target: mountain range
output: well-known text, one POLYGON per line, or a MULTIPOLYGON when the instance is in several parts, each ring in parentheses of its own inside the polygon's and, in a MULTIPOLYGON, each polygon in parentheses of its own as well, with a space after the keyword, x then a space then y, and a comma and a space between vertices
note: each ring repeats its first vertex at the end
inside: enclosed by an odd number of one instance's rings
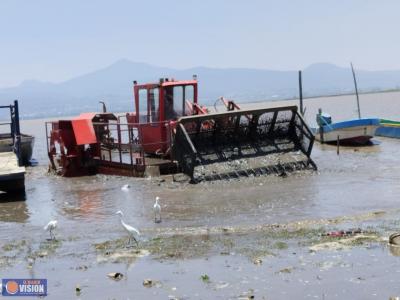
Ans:
MULTIPOLYGON (((21 115, 25 118, 33 118, 66 115, 73 115, 86 111, 100 111, 99 100, 105 101, 108 105, 110 112, 133 111, 132 83, 134 79, 140 83, 159 81, 159 77, 181 79, 191 79, 195 73, 199 81, 199 103, 210 105, 220 96, 234 99, 238 102, 249 102, 288 99, 298 97, 298 71, 278 71, 261 69, 241 68, 219 68, 197 67, 181 70, 138 63, 124 59, 102 69, 59 83, 51 83, 32 80, 25 81, 15 87, 0 89, 0 104, 8 104, 15 99, 19 99, 21 115)), ((303 92, 305 97, 350 93, 354 92, 354 87, 351 69, 325 63, 318 63, 310 66, 303 70, 303 92)), ((400 71, 368 71, 356 70, 357 78, 360 91, 367 92, 400 88, 400 71)))

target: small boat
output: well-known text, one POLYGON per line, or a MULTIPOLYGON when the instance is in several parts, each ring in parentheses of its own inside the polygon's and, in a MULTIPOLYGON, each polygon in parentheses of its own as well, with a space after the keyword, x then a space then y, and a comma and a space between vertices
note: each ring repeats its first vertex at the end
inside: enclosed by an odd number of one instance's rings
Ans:
POLYGON ((317 140, 321 142, 330 143, 337 143, 338 139, 341 145, 365 145, 369 143, 371 138, 373 138, 377 129, 380 125, 380 119, 376 118, 370 118, 356 119, 340 122, 332 123, 330 115, 324 114, 317 114, 317 121, 320 127, 315 130, 315 135, 317 140))
MULTIPOLYGON (((34 143, 35 138, 33 136, 25 134, 21 134, 21 157, 23 165, 30 165, 30 161, 31 161, 34 143)), ((14 149, 13 139, 10 133, 6 133, 4 134, 0 134, 0 153, 13 151, 14 149)))
POLYGON ((23 192, 25 191, 25 167, 19 166, 17 157, 15 153, 11 151, 12 152, 0 152, 0 191, 8 193, 23 192))
POLYGON ((333 123, 330 115, 323 113, 321 107, 319 110, 317 116, 317 123, 319 127, 315 132, 316 139, 323 143, 338 143, 341 145, 367 145, 375 135, 376 131, 380 125, 380 119, 376 118, 361 118, 360 105, 356 76, 352 63, 350 63, 353 76, 356 96, 357 104, 358 119, 354 119, 346 121, 333 123))
POLYGON ((385 119, 381 119, 380 122, 380 127, 376 130, 376 134, 377 136, 381 136, 395 138, 400 138, 400 122, 398 121, 389 120, 385 119))
POLYGON ((0 125, 10 125, 10 133, 0 133, 0 200, 7 200, 10 193, 15 194, 13 193, 25 194, 25 168, 22 164, 29 164, 29 160, 31 159, 34 139, 32 136, 26 135, 20 133, 19 118, 18 102, 16 99, 13 105, 0 106, 0 109, 7 109, 10 113, 10 123, 3 123, 0 125))

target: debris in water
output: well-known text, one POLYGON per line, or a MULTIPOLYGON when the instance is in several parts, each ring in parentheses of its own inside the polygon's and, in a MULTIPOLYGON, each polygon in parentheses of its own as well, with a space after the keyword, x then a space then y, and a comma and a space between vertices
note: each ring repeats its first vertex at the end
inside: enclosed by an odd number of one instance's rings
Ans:
POLYGON ((43 251, 38 253, 38 257, 42 258, 48 255, 48 252, 47 251, 43 251))
POLYGON ((358 234, 362 234, 364 232, 359 228, 355 229, 352 229, 345 231, 344 230, 328 232, 329 233, 322 234, 322 236, 339 237, 346 236, 350 236, 358 234))
POLYGON ((237 298, 241 300, 246 300, 255 299, 254 292, 252 289, 249 289, 249 291, 243 293, 237 298))
POLYGON ((225 282, 220 282, 216 284, 215 287, 216 290, 223 289, 229 286, 229 283, 225 282))
POLYGON ((364 281, 366 279, 362 277, 357 277, 357 280, 362 281, 364 281))
POLYGON ((130 185, 129 184, 125 184, 121 189, 123 191, 129 191, 130 187, 130 185))
POLYGON ((82 289, 81 288, 79 285, 76 285, 75 290, 77 296, 81 295, 80 294, 82 289))
POLYGON ((118 272, 110 272, 112 273, 108 273, 107 276, 112 279, 117 280, 117 281, 123 278, 123 274, 118 272))
POLYGON ((256 265, 261 265, 262 263, 262 259, 258 258, 254 260, 253 259, 253 263, 256 265))
POLYGON ((389 240, 389 244, 394 245, 400 245, 400 233, 395 233, 391 235, 390 234, 389 240))
POLYGON ((143 286, 148 287, 152 287, 153 285, 153 280, 151 279, 145 279, 143 282, 143 286))
POLYGON ((173 181, 176 182, 185 183, 183 182, 188 182, 190 181, 190 177, 185 174, 181 173, 177 173, 179 174, 174 174, 173 177, 173 181))
POLYGON ((206 274, 202 275, 201 274, 201 279, 203 282, 208 283, 210 281, 210 277, 206 274))
POLYGON ((382 242, 382 238, 376 235, 372 234, 368 235, 362 234, 357 234, 357 235, 349 237, 344 238, 344 237, 334 241, 330 242, 325 242, 318 244, 309 247, 309 250, 315 252, 323 250, 335 251, 340 250, 349 249, 356 246, 360 246, 366 243, 377 242, 382 242))
POLYGON ((287 274, 292 272, 293 268, 289 267, 287 268, 285 268, 278 271, 278 273, 286 273, 287 274))
POLYGON ((389 244, 389 248, 390 252, 393 256, 400 256, 400 247, 399 245, 389 244))
POLYGON ((154 222, 156 223, 160 223, 162 219, 161 216, 161 207, 159 203, 160 197, 158 197, 157 195, 156 200, 153 206, 154 216, 154 222))

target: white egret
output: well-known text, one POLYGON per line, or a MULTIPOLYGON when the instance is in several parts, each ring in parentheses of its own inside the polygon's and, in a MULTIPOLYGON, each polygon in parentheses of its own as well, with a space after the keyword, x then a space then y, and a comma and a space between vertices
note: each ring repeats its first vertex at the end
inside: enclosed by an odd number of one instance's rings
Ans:
POLYGON ((125 223, 122 219, 123 215, 122 211, 119 211, 115 213, 120 216, 120 221, 122 226, 129 234, 128 246, 131 242, 131 238, 135 241, 137 246, 138 246, 138 242, 136 237, 134 236, 139 236, 141 235, 139 231, 135 228, 125 223))
POLYGON ((156 200, 156 201, 153 206, 154 216, 155 223, 160 223, 161 221, 161 207, 158 201, 159 201, 160 198, 157 195, 156 200))
POLYGON ((129 191, 130 187, 130 185, 129 184, 125 184, 121 189, 121 190, 127 192, 125 191, 129 191))
POLYGON ((54 236, 53 231, 57 226, 57 222, 58 224, 57 220, 51 220, 44 228, 45 231, 49 231, 50 235, 50 240, 55 239, 55 234, 54 236))

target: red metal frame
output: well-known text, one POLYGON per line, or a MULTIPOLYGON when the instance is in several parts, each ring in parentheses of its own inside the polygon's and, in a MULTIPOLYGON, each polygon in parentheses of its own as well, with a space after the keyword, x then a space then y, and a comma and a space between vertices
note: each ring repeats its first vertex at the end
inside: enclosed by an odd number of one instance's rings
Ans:
POLYGON ((176 119, 167 119, 165 113, 165 103, 164 94, 165 88, 170 87, 180 86, 184 87, 189 86, 193 86, 193 102, 190 110, 190 114, 206 113, 205 109, 201 107, 197 104, 198 95, 197 80, 187 80, 181 81, 169 80, 162 80, 157 84, 152 83, 142 84, 134 83, 134 95, 135 113, 130 115, 130 119, 129 120, 139 124, 138 129, 141 133, 143 146, 145 153, 167 155, 170 148, 170 135, 167 126, 173 127, 176 119), (158 89, 158 97, 159 101, 157 114, 159 118, 158 122, 150 122, 148 117, 151 113, 150 92, 151 89, 158 89), (141 106, 139 94, 140 90, 147 90, 147 97, 145 101, 147 101, 147 123, 140 123, 141 115, 140 108, 141 106))
POLYGON ((161 169, 176 171, 177 167, 170 159, 171 140, 172 132, 175 128, 177 118, 167 119, 165 113, 165 104, 164 93, 165 89, 176 86, 193 86, 193 102, 187 101, 185 97, 185 88, 182 92, 182 114, 189 115, 205 114, 209 111, 197 103, 198 95, 197 80, 178 81, 166 79, 158 83, 134 84, 134 97, 135 111, 118 118, 110 113, 85 113, 71 120, 62 120, 46 123, 46 135, 48 147, 48 153, 52 168, 62 175, 67 177, 87 175, 98 173, 134 176, 143 176, 147 164, 152 166, 152 162, 146 162, 144 153, 162 156, 163 160, 155 163, 161 169), (152 114, 150 89, 158 89, 158 109, 157 113, 159 117, 157 122, 150 122, 149 116, 152 114), (141 107, 139 92, 143 89, 147 91, 146 96, 147 105, 146 120, 142 122, 140 107, 141 107), (126 122, 121 122, 122 117, 126 117, 126 122), (129 136, 128 141, 125 136, 129 136))

